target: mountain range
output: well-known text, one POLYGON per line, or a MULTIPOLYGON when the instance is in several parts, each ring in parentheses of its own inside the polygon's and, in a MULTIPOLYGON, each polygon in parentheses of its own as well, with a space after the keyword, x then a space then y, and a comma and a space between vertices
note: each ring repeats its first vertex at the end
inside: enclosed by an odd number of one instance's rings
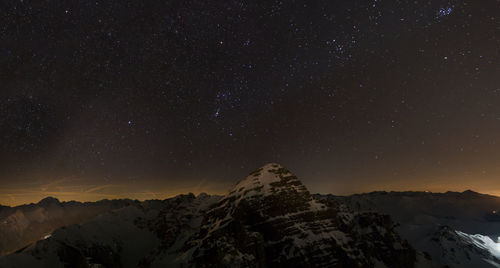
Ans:
POLYGON ((497 240, 500 235, 500 218, 496 212, 500 207, 500 198, 468 191, 462 193, 450 192, 441 194, 422 192, 377 192, 347 196, 311 194, 296 176, 279 164, 271 163, 257 169, 222 196, 186 194, 163 200, 134 201, 130 200, 105 200, 91 203, 61 202, 53 198, 47 198, 36 204, 0 208, 0 267, 500 267, 500 245, 497 240))

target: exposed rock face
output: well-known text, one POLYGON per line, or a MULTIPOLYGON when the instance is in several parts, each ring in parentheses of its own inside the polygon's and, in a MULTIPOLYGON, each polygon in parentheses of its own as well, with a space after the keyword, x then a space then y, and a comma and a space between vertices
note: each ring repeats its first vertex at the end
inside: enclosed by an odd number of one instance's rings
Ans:
POLYGON ((227 267, 373 267, 380 262, 389 267, 412 267, 416 260, 415 252, 406 243, 401 241, 393 229, 393 225, 389 217, 373 213, 351 214, 336 203, 320 203, 314 200, 304 185, 290 172, 278 164, 269 164, 254 172, 242 181, 211 210, 204 217, 198 238, 194 240, 193 265, 200 266, 216 265, 227 267))
POLYGON ((51 236, 19 252, 0 259, 0 267, 150 267, 414 267, 417 261, 417 253, 394 232, 394 226, 389 216, 380 215, 372 212, 353 213, 340 203, 331 199, 315 200, 297 177, 278 164, 268 164, 252 173, 238 184, 226 195, 222 197, 201 194, 196 197, 192 194, 182 195, 162 201, 145 201, 107 213, 85 224, 71 226, 54 231, 51 236))

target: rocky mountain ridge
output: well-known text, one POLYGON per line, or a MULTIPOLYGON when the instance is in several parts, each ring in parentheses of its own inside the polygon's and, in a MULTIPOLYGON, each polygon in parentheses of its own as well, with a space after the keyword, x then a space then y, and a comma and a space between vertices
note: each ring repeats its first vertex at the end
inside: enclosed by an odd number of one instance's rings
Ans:
POLYGON ((432 263, 415 250, 394 231, 394 225, 389 216, 370 212, 354 212, 342 204, 331 200, 316 200, 296 176, 278 164, 268 164, 249 175, 224 196, 194 195, 181 195, 167 200, 140 202, 105 213, 86 223, 57 229, 49 236, 16 253, 0 258, 0 267, 219 267, 419 267, 431 267, 432 263))
POLYGON ((18 245, 17 252, 0 258, 0 267, 262 267, 479 267, 500 267, 499 219, 496 213, 500 207, 500 198, 480 194, 472 191, 443 193, 411 192, 375 192, 350 196, 312 195, 297 177, 281 165, 270 163, 255 171, 238 183, 224 196, 197 195, 189 194, 163 200, 136 201, 128 200, 106 200, 93 203, 61 202, 54 198, 47 198, 37 203, 14 208, 2 207, 0 213, 3 221, 8 220, 7 228, 0 229, 3 244, 10 241, 4 238, 36 231, 36 243, 18 245), (37 223, 52 229, 37 229, 37 223))

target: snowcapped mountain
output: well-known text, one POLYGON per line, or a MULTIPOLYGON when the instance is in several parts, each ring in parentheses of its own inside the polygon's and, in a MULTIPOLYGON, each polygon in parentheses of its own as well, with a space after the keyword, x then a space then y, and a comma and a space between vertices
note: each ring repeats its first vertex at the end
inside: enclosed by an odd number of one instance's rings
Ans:
POLYGON ((8 207, 4 206, 0 207, 0 256, 12 252, 39 240, 51 233, 54 230, 63 226, 84 222, 89 220, 103 213, 132 204, 135 201, 127 200, 105 200, 97 202, 79 203, 81 202, 59 202, 57 198, 48 197, 35 204, 26 205, 15 207, 8 207))
POLYGON ((500 210, 500 197, 480 194, 469 190, 461 193, 455 192, 439 193, 417 192, 376 192, 343 197, 328 195, 315 195, 320 200, 330 200, 345 204, 354 211, 365 212, 374 211, 389 215, 398 225, 396 231, 414 247, 441 264, 451 267, 500 267, 500 244, 498 240, 500 236, 500 218, 498 214, 500 210))
POLYGON ((370 212, 353 212, 337 201, 326 198, 314 199, 303 184, 285 168, 277 164, 268 164, 252 173, 238 184, 225 196, 193 195, 182 195, 162 201, 149 201, 139 202, 103 214, 83 224, 73 225, 58 229, 49 236, 13 254, 0 258, 0 267, 219 267, 434 267, 432 262, 416 251, 395 232, 393 223, 389 216, 370 212))
POLYGON ((226 267, 233 266, 248 267, 373 267, 380 265, 391 267, 412 267, 416 260, 416 252, 398 237, 389 218, 372 213, 350 213, 341 206, 327 202, 323 203, 314 200, 303 184, 290 172, 278 164, 268 164, 252 173, 240 183, 205 214, 199 233, 190 243, 191 247, 188 252, 192 255, 193 262, 200 267, 214 265, 226 267))

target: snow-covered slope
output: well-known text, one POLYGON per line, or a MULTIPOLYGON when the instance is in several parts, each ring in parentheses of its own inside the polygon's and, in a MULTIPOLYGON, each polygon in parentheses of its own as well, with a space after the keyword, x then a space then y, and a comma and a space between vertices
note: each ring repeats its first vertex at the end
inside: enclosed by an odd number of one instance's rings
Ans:
POLYGON ((390 215, 399 226, 395 229, 418 250, 424 252, 440 263, 452 267, 500 267, 500 260, 497 253, 500 248, 497 240, 500 235, 500 218, 498 214, 500 207, 500 198, 493 196, 480 194, 469 190, 461 193, 454 192, 440 193, 416 192, 376 192, 345 197, 316 195, 315 198, 333 200, 347 205, 354 211, 373 211, 390 215))
POLYGON ((428 252, 434 252, 433 257, 439 262, 447 265, 450 267, 500 267, 500 257, 499 259, 500 251, 499 245, 489 237, 477 234, 478 235, 472 235, 462 232, 454 230, 446 226, 440 226, 436 232, 429 236, 430 242, 425 245, 428 252))

